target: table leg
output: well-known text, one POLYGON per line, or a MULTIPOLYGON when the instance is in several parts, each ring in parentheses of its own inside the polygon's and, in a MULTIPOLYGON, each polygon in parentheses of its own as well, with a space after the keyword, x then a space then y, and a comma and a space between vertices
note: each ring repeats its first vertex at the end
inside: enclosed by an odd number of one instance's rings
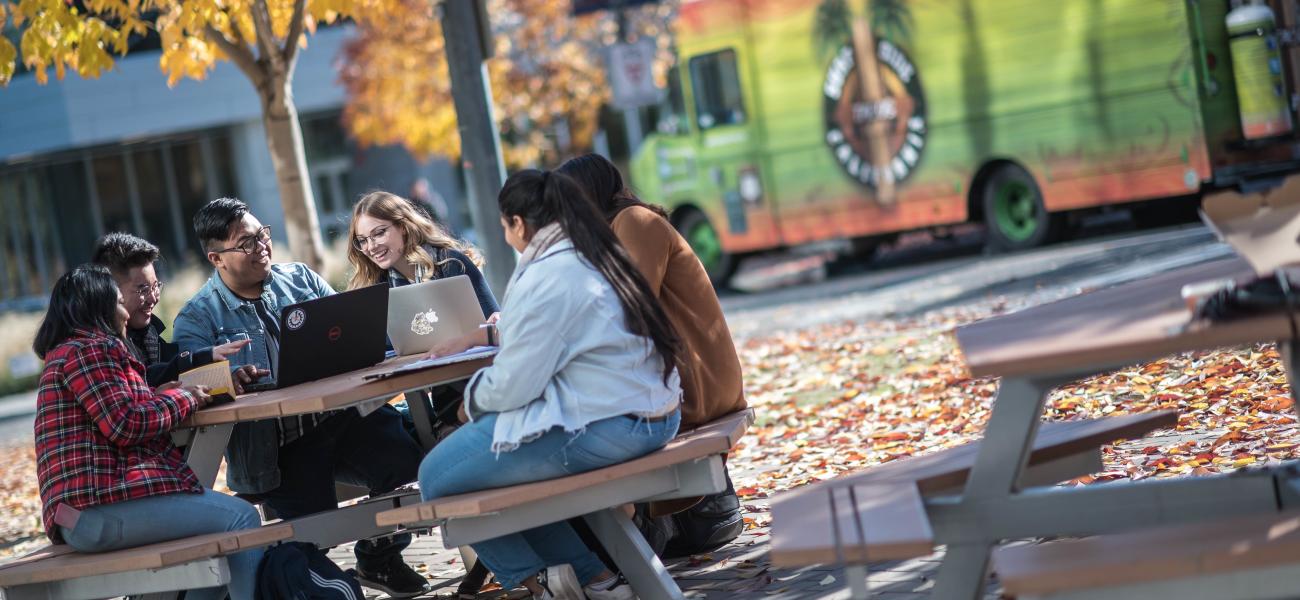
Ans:
POLYGON ((436 439, 432 428, 431 407, 429 403, 429 395, 423 390, 418 390, 406 394, 406 401, 417 432, 418 442, 426 453, 433 448, 436 443, 436 439))
POLYGON ((617 506, 585 515, 584 518, 629 582, 639 598, 649 600, 684 599, 683 594, 665 567, 621 508, 617 506))
POLYGON ((185 459, 204 487, 211 488, 215 483, 222 459, 233 429, 233 424, 218 425, 201 427, 195 431, 189 443, 185 448, 185 459))
MULTIPOLYGON (((961 503, 1007 497, 1016 490, 1033 445, 1046 396, 1055 382, 1009 378, 1002 380, 980 447, 976 462, 968 479, 961 503)), ((991 547, 996 541, 977 534, 973 541, 949 546, 937 577, 935 598, 968 600, 982 598, 991 547)), ((981 523, 971 522, 967 526, 978 529, 981 523)))
POLYGON ((853 600, 868 600, 870 596, 867 580, 868 576, 868 568, 864 565, 850 565, 845 567, 844 572, 850 592, 850 598, 853 600))
POLYGON ((1278 349, 1283 363, 1286 376, 1290 388, 1293 401, 1293 408, 1300 418, 1300 391, 1297 391, 1297 383, 1300 383, 1300 374, 1297 370, 1300 366, 1300 341, 1293 340, 1278 342, 1278 349))

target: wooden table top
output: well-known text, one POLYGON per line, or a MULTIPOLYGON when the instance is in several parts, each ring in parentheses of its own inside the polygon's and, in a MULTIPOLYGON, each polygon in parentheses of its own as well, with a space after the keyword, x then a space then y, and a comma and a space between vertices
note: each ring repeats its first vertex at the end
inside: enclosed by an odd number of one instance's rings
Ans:
POLYGON ((1254 271, 1239 257, 1179 269, 1142 280, 1092 292, 958 328, 956 338, 972 376, 1023 376, 1096 372, 1187 351, 1292 339, 1291 318, 1283 311, 1224 322, 1198 322, 1190 325, 1190 312, 1180 294, 1183 285, 1219 279, 1253 276, 1254 271))
POLYGON ((478 370, 491 364, 492 357, 463 362, 400 375, 381 380, 365 381, 366 376, 393 370, 421 359, 420 354, 390 359, 371 367, 281 389, 239 396, 234 402, 202 409, 185 421, 181 427, 208 426, 314 413, 349 407, 371 400, 388 398, 407 391, 449 383, 468 378, 478 370))

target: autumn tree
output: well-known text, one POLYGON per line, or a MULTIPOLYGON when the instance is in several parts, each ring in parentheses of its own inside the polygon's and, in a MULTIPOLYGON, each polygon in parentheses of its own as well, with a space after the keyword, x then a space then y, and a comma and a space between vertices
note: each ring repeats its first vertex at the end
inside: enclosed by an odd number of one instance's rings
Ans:
MULTIPOLYGON (((606 13, 571 18, 571 0, 488 0, 495 56, 487 65, 507 164, 524 165, 553 160, 590 145, 601 107, 610 97, 602 55, 603 48, 618 41, 615 19, 606 13)), ((351 134, 363 144, 400 144, 417 156, 459 156, 460 145, 437 8, 426 0, 393 0, 394 18, 359 23, 357 37, 346 46, 339 76, 349 95, 342 117, 351 134)), ((662 83, 671 58, 666 26, 676 9, 676 2, 667 2, 630 11, 632 33, 656 38, 660 49, 656 75, 662 83)))
MULTIPOLYGON (((127 54, 129 38, 155 31, 161 40, 162 51, 159 63, 171 86, 185 77, 202 81, 219 60, 230 60, 248 78, 260 99, 265 130, 287 224, 287 237, 297 258, 318 268, 324 252, 307 171, 303 143, 291 86, 298 51, 306 45, 305 33, 314 32, 317 23, 328 23, 345 16, 361 20, 383 16, 384 0, 211 0, 0 0, 0 31, 12 26, 20 32, 21 60, 41 83, 46 83, 50 67, 61 80, 69 69, 82 77, 95 78, 113 67, 115 57, 127 54)), ((15 69, 18 53, 10 41, 0 36, 0 84, 7 84, 15 69)))

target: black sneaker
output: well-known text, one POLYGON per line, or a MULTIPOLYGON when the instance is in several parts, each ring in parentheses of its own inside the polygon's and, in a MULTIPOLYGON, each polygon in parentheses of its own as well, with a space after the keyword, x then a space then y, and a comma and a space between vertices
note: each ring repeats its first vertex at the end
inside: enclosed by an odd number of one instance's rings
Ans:
POLYGON ((397 558, 373 570, 357 567, 356 576, 360 584, 365 587, 383 592, 394 598, 410 598, 424 593, 429 590, 428 581, 403 561, 397 558))

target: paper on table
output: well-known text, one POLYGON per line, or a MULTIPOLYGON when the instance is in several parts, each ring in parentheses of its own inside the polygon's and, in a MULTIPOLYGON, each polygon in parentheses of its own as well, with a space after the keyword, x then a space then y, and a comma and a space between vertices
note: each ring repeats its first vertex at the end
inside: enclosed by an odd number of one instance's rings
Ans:
POLYGON ((1201 214, 1203 220, 1253 268, 1258 275, 1267 275, 1284 266, 1300 264, 1300 175, 1292 175, 1282 185, 1259 193, 1244 195, 1234 192, 1225 192, 1205 197, 1202 203, 1201 214))
POLYGON ((428 359, 423 359, 393 370, 366 376, 366 380, 383 379, 399 375, 472 360, 494 356, 500 348, 493 346, 477 346, 456 354, 428 359))

